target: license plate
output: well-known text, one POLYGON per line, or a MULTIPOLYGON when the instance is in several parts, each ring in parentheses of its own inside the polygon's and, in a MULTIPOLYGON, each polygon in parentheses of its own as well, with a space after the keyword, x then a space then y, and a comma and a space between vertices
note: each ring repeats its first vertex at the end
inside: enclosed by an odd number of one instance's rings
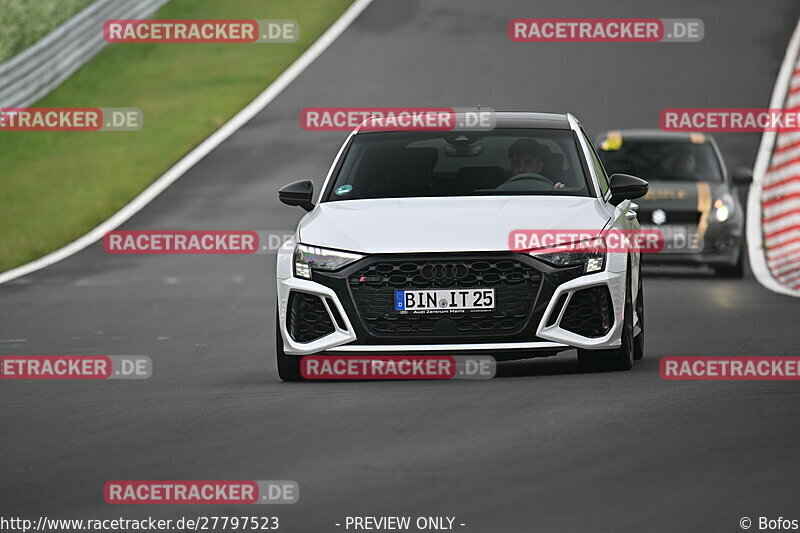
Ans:
POLYGON ((483 310, 494 309, 495 305, 494 289, 449 289, 427 290, 395 290, 394 309, 398 311, 409 311, 426 310, 439 312, 453 310, 483 310))

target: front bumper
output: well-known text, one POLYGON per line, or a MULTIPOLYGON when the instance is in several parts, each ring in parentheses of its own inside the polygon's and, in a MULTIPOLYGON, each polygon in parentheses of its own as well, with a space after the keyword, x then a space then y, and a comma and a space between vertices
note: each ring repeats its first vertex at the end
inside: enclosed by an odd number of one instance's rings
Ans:
MULTIPOLYGON (((285 354, 297 356, 316 354, 344 355, 357 354, 491 354, 503 359, 549 355, 572 348, 599 349, 615 348, 620 345, 626 272, 605 271, 582 276, 582 267, 554 268, 526 255, 503 252, 466 254, 371 255, 334 273, 314 272, 312 281, 291 276, 278 278, 278 313, 285 354), (358 280, 371 278, 367 275, 382 265, 393 262, 408 270, 430 261, 488 264, 506 268, 509 261, 517 263, 517 269, 525 273, 525 280, 519 281, 518 276, 504 275, 496 284, 497 308, 510 305, 514 312, 461 317, 455 321, 443 314, 441 320, 424 318, 422 326, 412 320, 400 319, 390 306, 394 289, 411 282, 403 280, 395 282, 389 274, 374 283, 374 290, 365 294, 358 280), (329 332, 309 342, 298 342, 290 333, 293 291, 320 297, 319 311, 325 310, 329 332), (576 293, 582 290, 601 288, 608 304, 601 332, 587 336, 575 332, 576 317, 580 321, 580 309, 575 313, 576 293), (503 285, 510 280, 517 280, 521 285, 503 285)), ((428 281, 446 289, 455 282, 428 281)), ((278 272, 291 273, 291 265, 279 265, 278 272)), ((279 261, 291 261, 291 254, 279 254, 279 261)), ((483 281, 480 286, 490 287, 483 281)))
POLYGON ((736 219, 725 223, 714 223, 709 226, 704 236, 702 249, 696 252, 674 252, 642 253, 642 261, 647 264, 671 264, 721 266, 732 266, 738 262, 744 242, 742 220, 736 219))

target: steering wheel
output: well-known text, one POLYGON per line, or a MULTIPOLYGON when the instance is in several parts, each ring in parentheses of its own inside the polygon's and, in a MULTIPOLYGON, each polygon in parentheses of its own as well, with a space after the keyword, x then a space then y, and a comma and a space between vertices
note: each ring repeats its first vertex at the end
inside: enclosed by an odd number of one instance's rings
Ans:
POLYGON ((520 173, 510 178, 501 185, 505 185, 517 181, 530 180, 539 181, 545 183, 552 188, 553 182, 548 178, 540 174, 534 173, 520 173))

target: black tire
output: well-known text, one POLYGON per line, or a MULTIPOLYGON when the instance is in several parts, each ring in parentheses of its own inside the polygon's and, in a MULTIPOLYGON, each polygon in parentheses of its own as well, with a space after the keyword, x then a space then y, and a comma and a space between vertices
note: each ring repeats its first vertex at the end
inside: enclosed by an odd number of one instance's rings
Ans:
POLYGON ((636 303, 636 315, 639 321, 640 329, 640 333, 634 337, 634 359, 639 360, 643 358, 645 353, 645 330, 644 307, 643 284, 640 270, 638 285, 638 293, 636 303))
POLYGON ((720 277, 731 278, 741 278, 744 276, 745 258, 745 244, 743 240, 740 247, 740 252, 736 264, 732 265, 726 265, 714 267, 716 275, 720 277))
POLYGON ((275 331, 276 341, 276 363, 278 374, 281 380, 287 382, 304 381, 300 369, 300 357, 289 357, 284 353, 282 336, 280 331, 278 314, 276 309, 276 327, 275 331))
POLYGON ((581 370, 586 372, 631 370, 634 360, 633 311, 632 292, 630 287, 631 283, 629 278, 626 287, 626 293, 624 305, 624 312, 622 338, 621 346, 617 349, 597 350, 578 349, 578 359, 581 370))

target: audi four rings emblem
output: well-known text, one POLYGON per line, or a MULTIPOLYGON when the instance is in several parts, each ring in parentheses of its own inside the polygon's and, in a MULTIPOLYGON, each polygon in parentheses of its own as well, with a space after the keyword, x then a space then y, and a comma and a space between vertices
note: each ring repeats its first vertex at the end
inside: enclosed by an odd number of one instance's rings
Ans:
POLYGON ((431 280, 434 279, 460 279, 465 277, 469 271, 465 264, 451 263, 431 263, 423 266, 421 270, 421 274, 423 278, 431 280))

